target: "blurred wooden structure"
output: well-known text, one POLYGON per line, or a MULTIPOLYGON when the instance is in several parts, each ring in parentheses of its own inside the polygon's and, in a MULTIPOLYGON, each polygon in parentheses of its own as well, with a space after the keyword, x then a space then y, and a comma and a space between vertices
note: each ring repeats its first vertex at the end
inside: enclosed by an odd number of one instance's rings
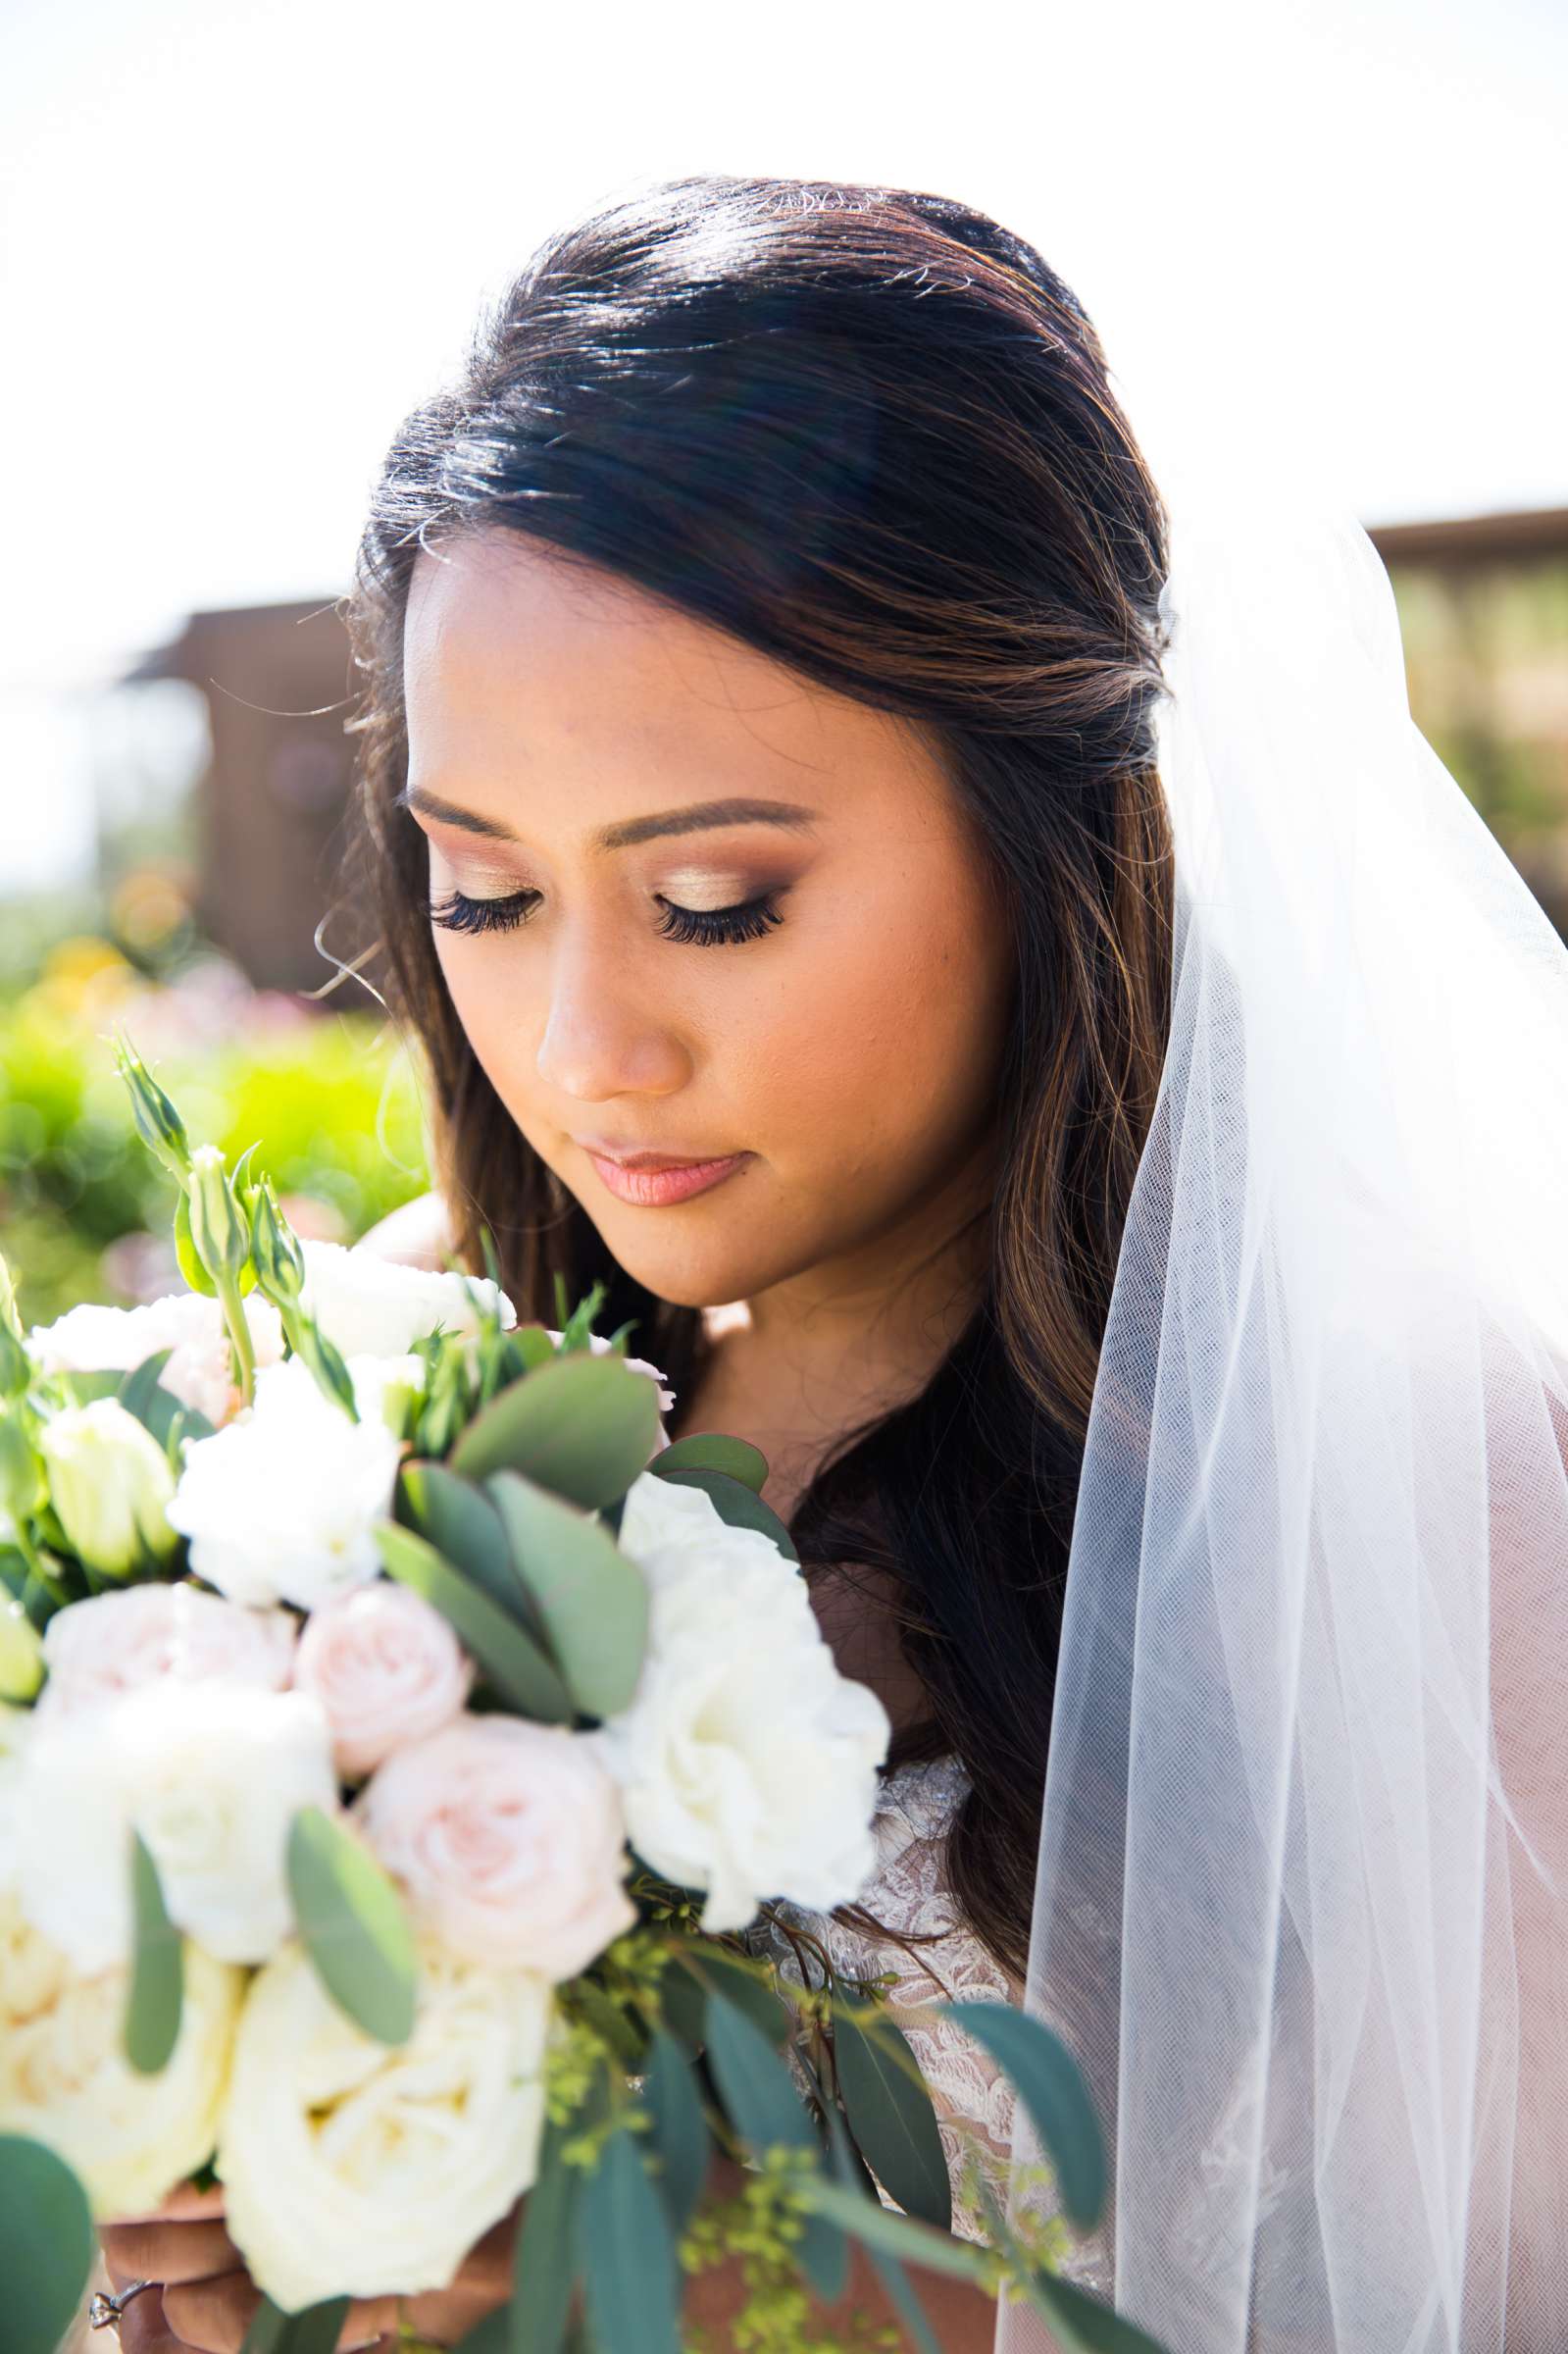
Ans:
POLYGON ((207 698, 211 738, 211 762, 198 787, 199 871, 196 917, 203 932, 237 962, 255 986, 308 993, 331 978, 331 968, 313 937, 336 896, 354 746, 342 729, 356 704, 356 684, 340 603, 322 600, 192 612, 177 640, 140 660, 120 684, 171 678, 191 682, 207 698))
MULTIPOLYGON (((200 788, 199 923, 258 986, 307 993, 330 980, 332 968, 313 938, 339 892, 339 865, 355 741, 342 733, 359 695, 340 602, 325 600, 194 612, 174 643, 147 655, 124 681, 183 678, 202 690, 210 709, 212 758, 200 788)), ((1418 724, 1480 808, 1555 922, 1568 937, 1568 507, 1369 528, 1394 587, 1405 642, 1411 707, 1418 724)), ((347 928, 328 927, 339 953, 354 952, 347 928)))

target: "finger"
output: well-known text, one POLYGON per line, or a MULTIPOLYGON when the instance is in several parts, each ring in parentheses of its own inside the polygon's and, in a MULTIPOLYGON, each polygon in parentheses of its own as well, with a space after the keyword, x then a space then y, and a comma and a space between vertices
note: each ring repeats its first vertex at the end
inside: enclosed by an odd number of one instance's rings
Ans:
POLYGON ((263 2298, 246 2272, 241 2270, 216 2277, 165 2286, 162 2292, 165 2316, 177 2338, 202 2354, 238 2354, 263 2298))
POLYGON ((195 2220, 202 2220, 222 2216, 225 2211, 225 2186, 219 2183, 208 2189, 198 2189, 188 2179, 173 2187, 160 2206, 109 2219, 114 2225, 195 2220))
POLYGON ((98 2232, 106 2262, 117 2283, 141 2278, 165 2282, 181 2282, 225 2274, 243 2267, 243 2259, 222 2221, 207 2223, 151 2223, 99 2226, 98 2232))
POLYGON ((185 2354, 170 2328, 163 2310, 160 2292, 155 2286, 140 2293, 123 2308, 115 2332, 122 2354, 185 2354))

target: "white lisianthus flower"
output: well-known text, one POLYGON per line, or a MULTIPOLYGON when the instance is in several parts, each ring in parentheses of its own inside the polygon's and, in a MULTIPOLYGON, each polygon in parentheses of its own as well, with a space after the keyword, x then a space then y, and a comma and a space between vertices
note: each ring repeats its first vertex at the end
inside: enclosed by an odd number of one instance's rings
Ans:
POLYGON ((237 1683, 278 1691, 289 1684, 299 1621, 282 1609, 246 1609, 185 1581, 142 1583, 70 1604, 50 1617, 41 1642, 49 1678, 34 1710, 40 1724, 68 1713, 100 1706, 144 1683, 170 1677, 237 1683))
POLYGON ((163 1679, 141 1685, 101 1709, 34 1726, 15 1791, 16 1889, 25 1917, 87 1973, 125 1962, 131 1950, 130 1829, 138 1829, 154 1857, 171 1919, 219 1960, 255 1964, 268 1960, 293 1925, 284 1863, 290 1819, 304 1806, 338 1813, 329 1721, 318 1701, 303 1693, 266 1691, 228 1682, 163 1679))
POLYGON ((0 1897, 14 1885, 16 1867, 16 1808, 24 1752, 32 1729, 34 1711, 0 1704, 0 1897))
POLYGON ((764 1533, 727 1526, 704 1491, 643 1472, 629 1490, 618 1540, 647 1576, 651 1599, 649 1643, 636 1692, 628 1708, 582 1738, 599 1745, 622 1789, 632 1845, 648 1864, 680 1884, 709 1891, 700 1926, 710 1933, 747 1926, 766 1898, 780 1895, 824 1910, 856 1897, 875 1865, 874 1811, 892 1725, 871 1688, 841 1675, 819 1626, 803 1578, 764 1533))
POLYGON ((177 1537, 167 1515, 176 1483, 167 1456, 145 1426, 115 1398, 107 1397, 60 1410, 41 1425, 38 1446, 48 1481, 50 1500, 71 1546, 83 1562, 103 1575, 125 1577, 148 1561, 167 1560, 177 1548, 177 1537))
POLYGON ((225 2223, 257 2285, 284 2309, 299 2310, 331 2296, 412 2295, 447 2286, 471 2247, 534 2181, 544 2116, 544 2060, 552 2016, 552 1989, 536 1974, 465 1963, 422 1939, 417 2022, 407 2044, 389 2048, 363 2033, 328 1996, 301 1946, 290 1940, 251 1983, 241 2015, 215 2168, 225 2185, 225 2223))
POLYGON ((287 1601, 305 1610, 379 1574, 380 1561, 371 1530, 388 1515, 400 1455, 399 1442, 378 1412, 355 1422, 322 1391, 303 1358, 291 1357, 258 1374, 253 1407, 210 1437, 188 1443, 168 1518, 191 1540, 191 1570, 236 1603, 258 1607, 287 1601))
POLYGON ((351 1810, 370 1846, 408 1892, 416 1919, 449 1950, 475 1961, 531 1969, 557 1982, 579 1974, 637 1919, 626 1886, 625 1821, 616 1783, 584 1735, 492 1712, 463 1714, 427 1738, 398 1748, 374 1775, 351 1810))
POLYGON ((412 1354, 384 1357, 357 1355, 345 1359, 354 1390, 357 1409, 363 1420, 382 1420, 393 1432, 400 1432, 414 1400, 426 1390, 428 1367, 423 1359, 412 1354))
POLYGON ((163 2072, 148 2076, 133 2070, 122 2051, 129 1973, 124 1966, 84 1977, 74 1971, 66 1956, 26 1921, 14 1898, 0 1897, 0 2130, 28 2136, 55 2150, 79 2175, 98 2220, 147 2213, 209 2157, 215 2145, 247 1972, 186 1941, 183 1952, 183 1994, 178 2036, 163 2072))
MULTIPOLYGON (((239 1407, 240 1393, 232 1378, 231 1355, 222 1305, 219 1300, 186 1290, 126 1309, 84 1302, 49 1325, 32 1327, 25 1345, 42 1371, 129 1370, 167 1347, 172 1352, 159 1378, 161 1387, 219 1426, 239 1407)), ((283 1355, 281 1323, 277 1308, 257 1290, 243 1298, 256 1366, 274 1363, 283 1355)))
POLYGON ((307 1238, 301 1243, 306 1270, 300 1303, 343 1356, 399 1356, 438 1327, 475 1337, 481 1327, 471 1290, 497 1311, 504 1329, 516 1326, 516 1310, 508 1296, 488 1280, 418 1268, 383 1259, 375 1253, 307 1238))

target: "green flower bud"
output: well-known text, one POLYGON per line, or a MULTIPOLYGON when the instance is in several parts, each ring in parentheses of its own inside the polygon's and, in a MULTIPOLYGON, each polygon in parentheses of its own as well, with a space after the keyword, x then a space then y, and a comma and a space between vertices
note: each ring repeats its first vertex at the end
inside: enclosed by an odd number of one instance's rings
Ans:
POLYGON ((166 1455, 143 1425, 114 1397, 62 1410, 44 1424, 39 1442, 54 1510, 70 1547, 84 1563, 105 1576, 126 1577, 151 1558, 159 1562, 172 1557, 181 1541, 165 1516, 177 1483, 166 1455))
POLYGON ((199 1258, 212 1276, 237 1277, 249 1254, 249 1231, 237 1208, 225 1166, 225 1157, 220 1148, 205 1144, 192 1152, 188 1192, 190 1235, 199 1258))
POLYGON ((0 1413, 0 1509, 18 1525, 33 1515, 44 1502, 46 1493, 43 1465, 25 1425, 14 1413, 0 1413))
POLYGON ((42 1640, 17 1599, 8 1597, 0 1602, 0 1701, 16 1705, 27 1704, 36 1695, 43 1681, 44 1658, 42 1640))
POLYGON ((34 1369, 24 1344, 4 1321, 0 1321, 0 1400, 14 1400, 24 1395, 31 1382, 34 1369))
POLYGON ((112 1042, 119 1071, 129 1092, 134 1121, 141 1138, 172 1175, 183 1183, 190 1171, 191 1153, 184 1125, 170 1099, 151 1077, 138 1054, 125 1040, 117 1039, 112 1042))
POLYGON ((300 1298, 304 1282, 305 1266, 301 1245, 284 1218, 270 1181, 262 1178, 255 1189, 250 1215, 250 1249, 260 1290, 279 1307, 292 1305, 300 1298))
POLYGON ((22 1339, 22 1329, 16 1304, 14 1282, 4 1254, 0 1252, 0 1326, 10 1331, 15 1338, 22 1339))

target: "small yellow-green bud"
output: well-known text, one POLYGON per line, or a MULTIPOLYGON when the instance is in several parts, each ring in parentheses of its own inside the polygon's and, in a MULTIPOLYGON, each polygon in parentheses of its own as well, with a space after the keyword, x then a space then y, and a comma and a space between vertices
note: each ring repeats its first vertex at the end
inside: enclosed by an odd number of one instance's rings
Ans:
POLYGON ((141 1059, 126 1040, 116 1039, 112 1045, 120 1074, 128 1088, 135 1125, 144 1142, 173 1176, 183 1182, 190 1170, 191 1152, 184 1125, 170 1099, 151 1077, 141 1059))
POLYGON ((270 1181, 262 1178, 255 1189, 250 1215, 250 1247, 259 1285, 265 1296, 280 1306, 298 1302, 303 1288, 305 1268, 301 1246, 283 1217, 270 1181))
POLYGON ((237 1277, 249 1254, 249 1231, 235 1203, 221 1149, 205 1144, 192 1152, 188 1192, 190 1235, 198 1255, 210 1274, 237 1277))
POLYGON ((8 1596, 0 1605, 0 1701, 10 1704, 25 1704, 31 1701, 43 1683, 44 1658, 42 1640, 17 1599, 8 1596))
POLYGON ((144 1425, 112 1396, 60 1411, 42 1426, 40 1445, 52 1504, 71 1547, 84 1563, 105 1576, 126 1577, 147 1560, 168 1560, 180 1541, 165 1515, 176 1486, 168 1458, 144 1425))

